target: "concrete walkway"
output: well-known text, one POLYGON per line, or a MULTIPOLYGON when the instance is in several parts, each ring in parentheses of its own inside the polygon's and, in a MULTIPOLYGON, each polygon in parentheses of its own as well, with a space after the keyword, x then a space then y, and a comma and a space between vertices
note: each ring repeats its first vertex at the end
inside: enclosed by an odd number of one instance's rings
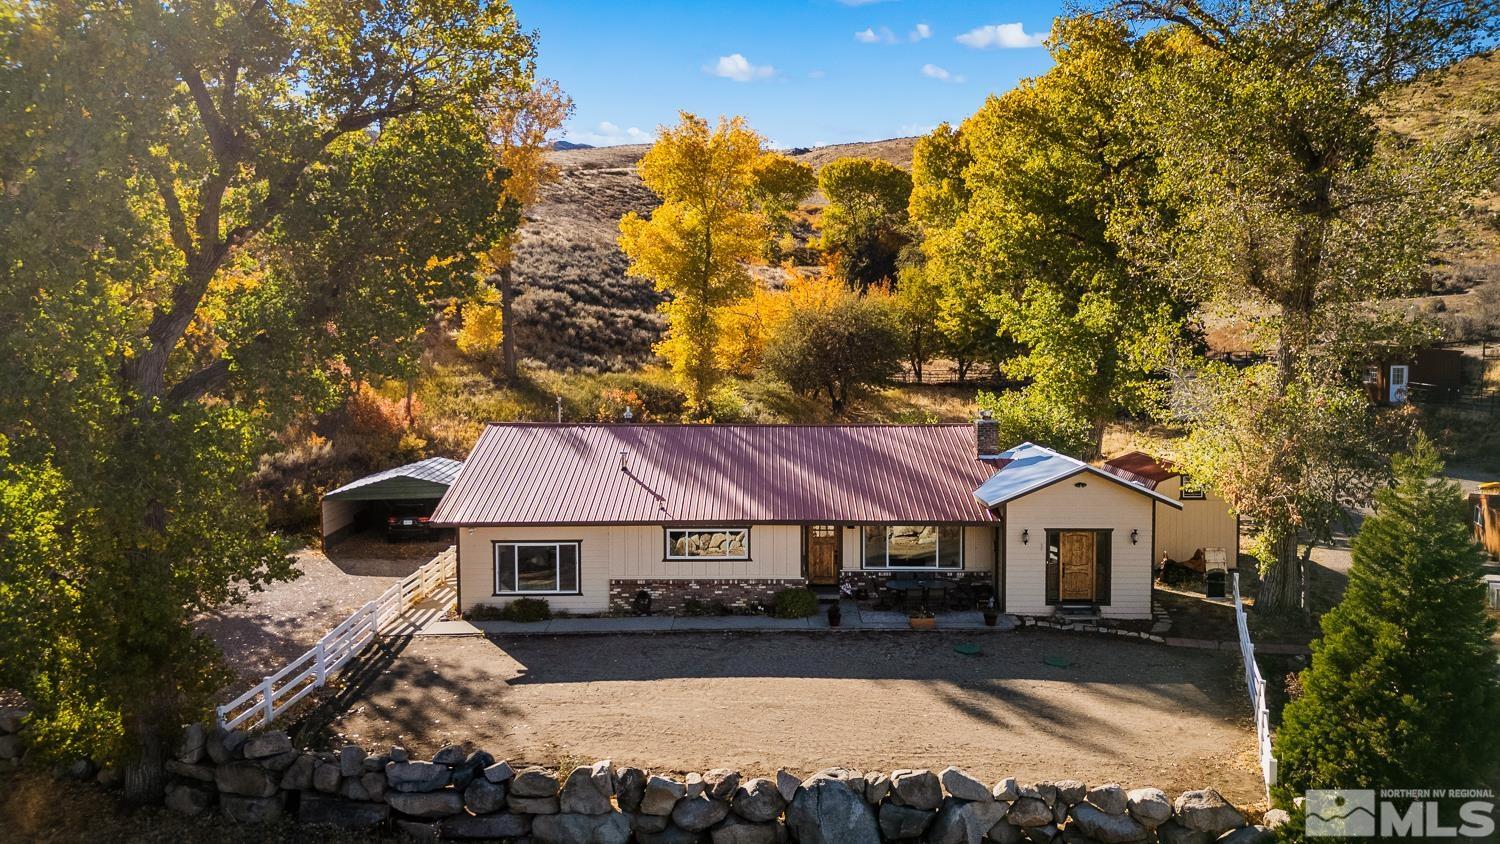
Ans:
MULTIPOLYGON (((844 600, 840 602, 842 618, 839 628, 830 628, 825 611, 809 618, 782 619, 765 616, 734 616, 678 617, 667 616, 575 618, 567 617, 532 623, 497 621, 442 620, 429 623, 416 635, 429 636, 447 636, 493 634, 552 635, 627 632, 804 632, 811 630, 904 630, 910 627, 906 613, 861 609, 855 601, 844 600)), ((1001 615, 996 626, 986 627, 981 611, 966 612, 939 612, 936 617, 938 630, 958 630, 1003 632, 1015 629, 1019 624, 1014 616, 1001 615)))

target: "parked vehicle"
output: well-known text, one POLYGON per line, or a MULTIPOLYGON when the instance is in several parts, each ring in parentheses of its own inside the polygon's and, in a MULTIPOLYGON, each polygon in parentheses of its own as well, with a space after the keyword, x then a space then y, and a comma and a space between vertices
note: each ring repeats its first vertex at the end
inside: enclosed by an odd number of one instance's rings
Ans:
POLYGON ((415 507, 394 508, 386 522, 387 541, 396 541, 409 538, 426 539, 431 536, 430 511, 415 507))

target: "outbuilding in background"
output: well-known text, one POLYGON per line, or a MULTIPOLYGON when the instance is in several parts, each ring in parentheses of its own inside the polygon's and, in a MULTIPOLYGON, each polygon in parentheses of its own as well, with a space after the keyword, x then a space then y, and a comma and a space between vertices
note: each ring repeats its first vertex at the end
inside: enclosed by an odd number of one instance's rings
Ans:
POLYGON ((379 472, 354 481, 325 494, 321 506, 322 544, 327 548, 360 531, 371 529, 385 530, 388 518, 424 518, 430 515, 462 468, 463 462, 439 456, 379 472))

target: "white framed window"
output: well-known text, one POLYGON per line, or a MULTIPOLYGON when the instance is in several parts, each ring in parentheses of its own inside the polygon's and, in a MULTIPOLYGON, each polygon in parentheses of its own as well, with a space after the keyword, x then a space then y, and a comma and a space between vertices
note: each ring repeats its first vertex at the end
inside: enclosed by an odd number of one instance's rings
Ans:
POLYGON ((579 541, 538 541, 534 542, 494 542, 494 595, 581 595, 579 571, 579 541))
POLYGON ((1192 487, 1185 485, 1180 488, 1179 495, 1179 500, 1205 500, 1206 494, 1204 490, 1200 487, 1192 487))
POLYGON ((708 527, 704 528, 665 528, 665 560, 749 560, 749 541, 750 528, 746 527, 708 527))
POLYGON ((947 525, 902 525, 872 526, 863 526, 863 567, 867 569, 908 570, 941 569, 961 569, 963 565, 963 527, 947 525))

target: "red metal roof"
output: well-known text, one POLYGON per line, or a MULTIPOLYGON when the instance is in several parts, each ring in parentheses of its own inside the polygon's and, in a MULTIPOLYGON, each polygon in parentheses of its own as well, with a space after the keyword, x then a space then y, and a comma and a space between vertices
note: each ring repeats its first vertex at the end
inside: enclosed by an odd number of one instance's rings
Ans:
POLYGON ((993 515, 973 497, 973 490, 993 474, 993 466, 978 460, 972 425, 572 425, 513 423, 488 425, 434 515, 433 522, 454 525, 535 524, 817 522, 990 522, 993 515), (628 470, 621 471, 622 450, 628 470))
POLYGON ((1136 450, 1114 457, 1104 463, 1105 468, 1111 470, 1125 478, 1145 485, 1152 489, 1162 482, 1181 474, 1165 463, 1144 452, 1136 450))

